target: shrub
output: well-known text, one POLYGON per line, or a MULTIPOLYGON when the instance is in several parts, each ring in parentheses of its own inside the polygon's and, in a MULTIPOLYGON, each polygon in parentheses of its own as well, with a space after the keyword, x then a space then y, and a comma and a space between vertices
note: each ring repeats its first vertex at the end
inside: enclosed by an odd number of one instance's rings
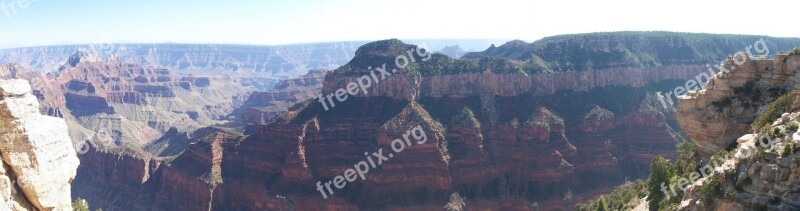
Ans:
POLYGON ((714 177, 709 177, 707 182, 703 185, 702 185, 698 191, 698 196, 699 194, 700 198, 704 203, 705 204, 709 205, 713 202, 718 198, 721 197, 723 192, 721 187, 721 183, 714 177))
POLYGON ((791 141, 788 141, 790 142, 786 145, 785 145, 781 154, 781 157, 787 157, 797 151, 800 146, 797 144, 791 141))
POLYGON ((713 155, 710 160, 711 161, 715 160, 719 160, 721 163, 726 161, 724 159, 732 157, 734 152, 732 151, 728 151, 723 149, 719 151, 718 150, 717 154, 713 155))
POLYGON ((637 205, 642 197, 646 196, 645 182, 641 180, 637 180, 635 181, 626 183, 613 189, 610 194, 603 195, 594 200, 587 201, 583 203, 576 205, 576 210, 597 210, 602 207, 608 210, 631 210, 637 205))
POLYGON ((793 50, 789 52, 790 57, 792 55, 800 55, 800 47, 798 47, 793 50))
POLYGON ((781 138, 786 136, 786 135, 781 129, 781 128, 776 127, 774 128, 773 128, 770 134, 770 137, 774 139, 777 138, 781 138))
POLYGON ((728 199, 729 200, 734 199, 734 198, 736 194, 736 192, 732 189, 725 189, 723 196, 724 199, 728 199))
POLYGON ((590 112, 585 115, 584 120, 585 121, 589 122, 590 121, 597 121, 610 118, 614 118, 614 114, 612 112, 602 108, 598 106, 595 106, 590 112))
POLYGON ((767 155, 766 148, 765 146, 761 144, 757 144, 755 151, 752 156, 752 159, 756 161, 763 161, 767 160, 767 155))
POLYGON ((793 103, 796 99, 798 95, 798 91, 796 90, 791 92, 780 97, 771 103, 766 111, 762 115, 755 119, 751 126, 751 132, 756 132, 760 129, 765 126, 770 125, 785 112, 790 112, 797 109, 798 105, 793 105, 793 103))
POLYGON ((674 176, 674 172, 673 167, 667 160, 660 156, 659 156, 652 159, 650 163, 650 174, 648 178, 647 185, 649 204, 650 210, 658 210, 661 206, 661 202, 665 197, 664 193, 661 190, 661 183, 669 183, 669 179, 674 176))
POLYGON ((697 153, 697 147, 695 143, 691 141, 681 141, 676 148, 678 151, 678 156, 675 165, 676 169, 676 173, 682 177, 687 177, 693 172, 697 169, 699 161, 699 156, 697 153))
POLYGON ((76 198, 72 203, 72 207, 74 211, 89 211, 89 206, 87 201, 81 198, 76 198))
POLYGON ((473 111, 466 107, 465 107, 457 114, 452 118, 450 125, 453 126, 459 127, 474 128, 480 128, 480 123, 475 116, 473 112, 473 111))
POLYGON ((450 196, 448 203, 444 206, 445 210, 450 211, 460 211, 465 209, 466 205, 466 198, 461 196, 458 192, 453 192, 450 196))
POLYGON ((796 132, 800 126, 800 123, 796 121, 791 121, 791 122, 787 124, 787 131, 789 131, 796 132))
POLYGON ((722 112, 723 109, 731 105, 732 103, 732 99, 731 101, 730 97, 726 97, 718 101, 714 101, 713 100, 712 105, 715 106, 717 112, 722 112))

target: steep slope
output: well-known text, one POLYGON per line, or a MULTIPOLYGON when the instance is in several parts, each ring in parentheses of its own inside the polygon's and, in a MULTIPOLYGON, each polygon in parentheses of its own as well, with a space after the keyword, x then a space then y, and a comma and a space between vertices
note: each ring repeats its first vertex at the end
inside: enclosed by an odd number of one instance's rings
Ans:
POLYGON ((717 166, 709 176, 696 181, 688 187, 684 194, 680 209, 686 210, 751 210, 758 209, 781 210, 799 210, 797 188, 800 183, 797 179, 800 164, 797 153, 800 140, 798 132, 798 113, 800 102, 798 95, 800 64, 800 55, 787 55, 783 54, 771 59, 748 59, 746 63, 738 64, 731 61, 725 63, 732 72, 713 79, 705 89, 681 98, 679 122, 687 127, 687 132, 695 141, 702 152, 732 155, 727 157, 717 156, 714 162, 725 163, 717 166), (724 100, 728 103, 717 103, 724 100))
POLYGON ((321 91, 324 76, 330 71, 326 70, 311 70, 308 74, 295 78, 282 80, 275 85, 272 90, 266 91, 255 91, 251 93, 242 105, 231 113, 230 116, 235 116, 239 123, 252 124, 265 124, 273 117, 286 112, 291 106, 318 97, 315 95, 321 91))
POLYGON ((2 156, 0 172, 0 201, 4 210, 72 210, 70 193, 71 189, 70 184, 75 177, 79 162, 67 131, 67 126, 64 120, 39 114, 38 109, 38 103, 27 81, 21 80, 0 80, 0 152, 2 156))
MULTIPOLYGON (((31 75, 28 70, 17 68, 19 74, 8 76, 30 79, 35 89, 34 93, 41 102, 41 112, 51 116, 64 118, 70 126, 70 134, 76 145, 83 147, 85 141, 96 147, 114 147, 129 145, 131 149, 142 149, 171 129, 176 129, 182 132, 190 132, 202 127, 224 122, 227 115, 244 102, 245 98, 254 88, 243 81, 220 75, 213 76, 196 74, 181 77, 166 69, 144 68, 138 65, 120 62, 113 56, 104 61, 95 55, 79 52, 69 58, 68 62, 55 73, 44 75, 31 75)), ((157 150, 149 153, 158 154, 157 150)))
MULTIPOLYGON (((200 135, 191 135, 189 149, 173 158, 144 158, 123 153, 90 152, 80 159, 87 159, 80 173, 92 176, 78 177, 77 184, 96 184, 78 189, 72 193, 104 208, 181 209, 279 210, 362 209, 440 209, 456 196, 465 196, 467 209, 524 209, 569 210, 576 203, 606 191, 628 178, 641 178, 647 173, 649 160, 658 155, 673 157, 680 134, 675 131, 674 113, 661 107, 652 92, 667 87, 675 87, 707 69, 705 65, 695 63, 623 68, 612 65, 604 69, 547 73, 533 71, 514 59, 453 60, 442 55, 432 55, 428 61, 425 56, 415 56, 416 63, 391 74, 358 94, 325 106, 316 98, 293 107, 267 124, 247 127, 244 133, 221 131, 200 135), (427 141, 406 148, 364 175, 366 179, 353 182, 322 196, 315 183, 334 180, 374 152, 391 150, 393 140, 418 126, 426 133, 427 141), (109 163, 114 159, 121 159, 127 162, 109 163), (127 178, 121 181, 105 178, 127 178), (139 201, 151 201, 155 203, 135 203, 139 201)), ((332 94, 365 76, 372 78, 369 67, 380 67, 384 63, 392 70, 395 57, 416 48, 396 40, 386 40, 367 44, 358 49, 353 60, 324 77, 323 95, 332 94)), ((657 48, 669 52, 683 48, 657 48)))
POLYGON ((712 77, 705 88, 696 92, 690 92, 685 96, 679 97, 678 110, 678 120, 682 127, 697 144, 702 154, 709 155, 732 145, 737 138, 749 131, 756 131, 762 128, 763 124, 751 129, 751 125, 755 119, 765 111, 770 102, 789 90, 793 90, 800 82, 798 71, 800 64, 800 56, 789 56, 784 54, 777 56, 773 59, 753 58, 747 57, 747 61, 739 63, 731 59, 726 60, 722 66, 730 72, 712 77))

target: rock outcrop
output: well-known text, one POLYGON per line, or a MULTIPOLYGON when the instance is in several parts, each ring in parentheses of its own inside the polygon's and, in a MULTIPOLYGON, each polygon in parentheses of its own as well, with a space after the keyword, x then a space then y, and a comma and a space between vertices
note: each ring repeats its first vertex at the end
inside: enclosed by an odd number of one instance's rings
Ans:
POLYGON ((292 106, 306 101, 315 98, 322 88, 323 79, 329 70, 311 70, 308 74, 292 79, 288 79, 278 82, 272 90, 266 91, 256 91, 250 94, 245 102, 236 110, 231 115, 236 117, 246 124, 265 124, 273 117, 286 112, 292 106))
POLYGON ((75 177, 79 161, 77 157, 67 130, 67 125, 63 119, 41 115, 39 111, 37 98, 32 94, 31 86, 25 80, 0 80, 0 145, 0 153, 2 157, 2 168, 0 168, 0 201, 4 204, 5 210, 72 210, 71 203, 71 189, 70 184, 75 177))
POLYGON ((771 125, 772 129, 783 131, 779 133, 772 132, 747 134, 737 139, 738 146, 730 152, 730 158, 714 161, 720 163, 710 172, 710 176, 696 181, 685 190, 679 210, 717 210, 722 211, 735 210, 800 210, 800 195, 798 191, 800 186, 800 146, 800 134, 797 128, 800 113, 785 113, 771 125))
MULTIPOLYGON (((636 66, 623 61, 595 66, 596 69, 569 69, 586 65, 549 69, 557 72, 512 71, 519 60, 486 58, 476 62, 453 60, 438 54, 430 63, 402 70, 369 88, 367 95, 357 94, 327 111, 315 98, 296 105, 262 125, 247 126, 243 134, 226 131, 191 135, 185 152, 166 158, 150 158, 121 153, 89 152, 81 173, 95 176, 79 177, 76 183, 97 185, 74 191, 76 195, 104 208, 115 209, 130 208, 152 210, 187 209, 252 210, 440 210, 456 193, 468 199, 467 209, 526 209, 569 210, 576 203, 608 190, 628 178, 642 178, 648 171, 648 160, 657 155, 674 156, 674 147, 681 135, 674 128, 673 114, 654 101, 652 90, 663 86, 674 87, 704 71, 703 58, 691 58, 684 64, 680 57, 659 58, 658 63, 636 66), (366 174, 365 179, 350 183, 324 198, 316 189, 316 181, 331 181, 365 158, 365 153, 388 150, 393 140, 415 125, 423 127, 428 138, 427 142, 408 147, 366 174), (113 159, 130 160, 115 167, 125 170, 109 170, 113 159), (144 200, 155 202, 150 204, 135 204, 144 200)), ((322 93, 329 94, 366 73, 367 67, 387 61, 413 47, 396 40, 370 43, 359 49, 351 62, 325 76, 322 93)), ((618 41, 588 43, 598 56, 625 53, 618 41)), ((684 43, 667 48, 671 56, 682 56, 677 51, 689 49, 684 43)), ((550 48, 559 59, 567 49, 550 48)), ((253 102, 275 96, 258 95, 252 98, 253 102)), ((512 54, 508 56, 538 57, 534 55, 512 54)), ((515 41, 512 47, 526 45, 515 41)))
MULTIPOLYGON (((182 132, 191 132, 199 128, 218 123, 245 101, 246 94, 255 88, 248 86, 243 86, 240 80, 221 75, 211 76, 196 75, 181 77, 166 69, 144 67, 111 59, 101 60, 96 56, 78 52, 70 58, 69 63, 62 66, 57 73, 42 75, 20 74, 7 74, 7 77, 29 79, 41 104, 40 111, 48 115, 64 118, 70 126, 70 136, 77 142, 87 140, 94 140, 96 145, 111 147, 130 144, 139 148, 143 148, 169 131, 174 128, 182 132)), ((18 66, 9 66, 22 73, 31 72, 18 66)))
POLYGON ((765 111, 770 102, 789 90, 793 90, 800 83, 800 56, 790 56, 783 54, 771 59, 746 57, 737 62, 732 58, 721 63, 722 71, 712 76, 707 84, 702 90, 689 92, 685 95, 679 97, 677 119, 681 127, 697 145, 702 155, 708 156, 720 150, 736 144, 735 140, 742 135, 748 133, 754 120, 765 111))

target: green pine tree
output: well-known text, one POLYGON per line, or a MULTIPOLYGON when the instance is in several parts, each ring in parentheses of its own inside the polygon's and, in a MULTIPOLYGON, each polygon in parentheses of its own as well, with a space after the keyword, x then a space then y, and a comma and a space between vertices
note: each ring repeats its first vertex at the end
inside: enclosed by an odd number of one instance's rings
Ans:
POLYGON ((660 202, 665 198, 665 196, 661 189, 661 184, 668 184, 670 179, 674 173, 671 164, 667 160, 660 156, 659 156, 652 159, 650 165, 650 175, 647 182, 648 197, 649 203, 649 208, 651 211, 655 211, 659 210, 660 206, 660 202))

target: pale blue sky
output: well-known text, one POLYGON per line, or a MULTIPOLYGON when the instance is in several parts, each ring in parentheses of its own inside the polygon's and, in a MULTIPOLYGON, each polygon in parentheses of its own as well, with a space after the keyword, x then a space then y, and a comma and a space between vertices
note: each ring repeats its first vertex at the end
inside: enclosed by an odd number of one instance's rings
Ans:
POLYGON ((564 0, 493 0, 489 1, 419 0, 386 1, 380 0, 356 1, 349 0, 313 1, 291 0, 194 0, 190 1, 164 0, 29 0, 27 7, 17 5, 19 0, 0 0, 0 47, 61 44, 117 42, 174 42, 181 43, 278 44, 334 41, 373 40, 390 38, 411 39, 455 39, 470 38, 535 40, 547 36, 570 33, 630 30, 656 30, 694 32, 753 34, 788 37, 800 37, 800 29, 791 24, 800 13, 800 3, 796 1, 717 1, 683 0, 662 1, 620 0, 592 1, 564 0))

